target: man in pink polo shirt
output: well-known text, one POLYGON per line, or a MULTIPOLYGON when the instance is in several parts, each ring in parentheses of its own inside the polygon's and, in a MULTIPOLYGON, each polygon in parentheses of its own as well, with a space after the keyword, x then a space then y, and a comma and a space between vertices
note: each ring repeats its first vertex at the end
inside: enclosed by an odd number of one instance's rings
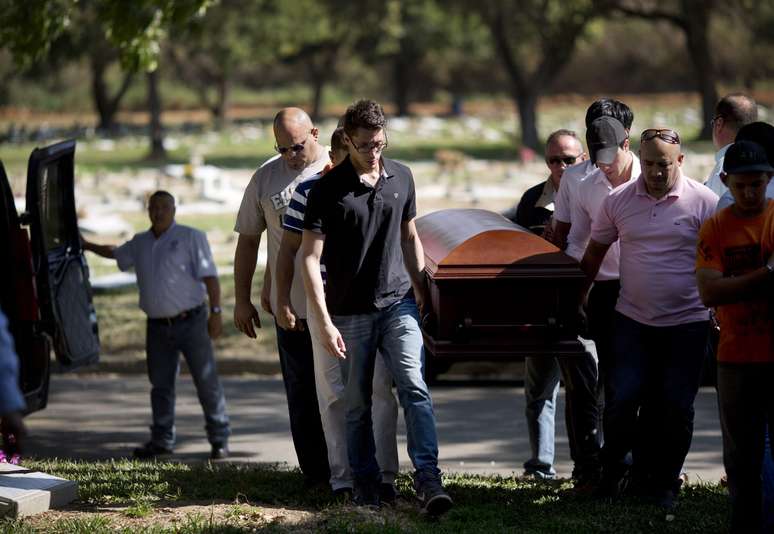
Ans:
POLYGON ((581 263, 590 286, 608 249, 618 239, 620 246, 620 290, 614 321, 612 356, 605 382, 607 392, 604 416, 603 479, 598 492, 602 496, 617 497, 631 473, 631 489, 666 508, 673 508, 679 486, 677 481, 691 442, 694 416, 693 403, 698 390, 708 331, 708 311, 700 300, 695 277, 696 246, 700 227, 714 212, 718 196, 705 186, 682 175, 680 168, 684 158, 677 132, 667 129, 648 129, 642 133, 640 150, 641 176, 614 190, 605 198, 592 225, 591 237, 581 263), (629 466, 628 453, 631 449, 634 462, 629 466))

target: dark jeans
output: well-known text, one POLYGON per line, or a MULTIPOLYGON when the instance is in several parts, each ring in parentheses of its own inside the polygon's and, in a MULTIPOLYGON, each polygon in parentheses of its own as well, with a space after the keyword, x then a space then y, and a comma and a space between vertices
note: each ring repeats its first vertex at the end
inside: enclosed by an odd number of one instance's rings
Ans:
POLYGON ((317 399, 311 338, 306 321, 302 321, 304 327, 304 331, 294 331, 284 330, 275 324, 280 362, 287 398, 292 438, 301 471, 309 481, 327 483, 330 477, 327 450, 317 399))
MULTIPOLYGON (((605 392, 604 383, 609 363, 612 359, 613 345, 613 328, 615 313, 615 308, 620 290, 620 280, 609 280, 605 281, 595 281, 588 298, 587 316, 590 336, 595 344, 598 361, 598 384, 597 395, 600 414, 604 412, 605 398, 605 392)), ((600 420, 600 433, 603 437, 603 424, 600 420)))
POLYGON ((762 474, 764 470, 764 453, 766 449, 766 428, 774 428, 774 395, 770 392, 774 380, 774 364, 718 364, 718 398, 723 439, 723 456, 732 508, 731 532, 755 533, 763 531, 763 515, 762 474))
POLYGON ((617 478, 628 469, 628 451, 633 453, 632 474, 654 491, 674 490, 692 439, 694 415, 694 401, 698 391, 708 332, 709 321, 702 321, 666 327, 656 327, 642 324, 616 312, 614 326, 613 356, 605 380, 607 402, 604 413, 605 440, 602 455, 606 475, 617 478))
POLYGON ((589 294, 587 312, 590 337, 595 343, 597 354, 600 379, 599 383, 600 389, 604 389, 603 384, 604 377, 608 363, 612 359, 613 345, 613 326, 616 313, 615 308, 620 290, 620 280, 610 280, 608 281, 595 281, 589 294))
POLYGON ((151 428, 151 441, 157 445, 171 449, 175 442, 175 385, 179 370, 180 352, 184 356, 196 388, 197 394, 205 416, 205 427, 210 443, 226 443, 230 433, 225 398, 217 373, 212 344, 207 331, 207 308, 203 305, 194 310, 185 318, 167 322, 151 319, 147 320, 146 341, 146 350, 149 379, 151 383, 151 402, 153 421, 151 428))
POLYGON ((574 463, 572 476, 576 479, 594 475, 600 468, 600 434, 599 430, 600 414, 597 398, 597 362, 588 351, 579 356, 557 358, 565 388, 565 410, 567 431, 571 458, 574 463))

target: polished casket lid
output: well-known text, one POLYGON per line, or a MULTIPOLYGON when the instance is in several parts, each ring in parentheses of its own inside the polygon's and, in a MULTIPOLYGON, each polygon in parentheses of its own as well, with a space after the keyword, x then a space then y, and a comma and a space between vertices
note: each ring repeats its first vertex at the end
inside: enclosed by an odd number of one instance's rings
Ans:
POLYGON ((433 279, 448 278, 471 278, 539 276, 582 276, 578 263, 546 240, 513 223, 498 213, 481 209, 446 209, 433 212, 417 219, 416 224, 425 253, 426 270, 433 279))

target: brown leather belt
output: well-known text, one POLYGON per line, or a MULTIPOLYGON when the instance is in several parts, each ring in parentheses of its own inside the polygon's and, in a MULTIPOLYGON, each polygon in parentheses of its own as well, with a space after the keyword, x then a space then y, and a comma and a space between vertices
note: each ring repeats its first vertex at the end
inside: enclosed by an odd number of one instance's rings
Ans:
POLYGON ((171 317, 161 318, 148 318, 148 322, 159 324, 171 325, 177 322, 185 320, 189 318, 196 312, 206 305, 204 303, 192 308, 184 311, 176 315, 171 317))

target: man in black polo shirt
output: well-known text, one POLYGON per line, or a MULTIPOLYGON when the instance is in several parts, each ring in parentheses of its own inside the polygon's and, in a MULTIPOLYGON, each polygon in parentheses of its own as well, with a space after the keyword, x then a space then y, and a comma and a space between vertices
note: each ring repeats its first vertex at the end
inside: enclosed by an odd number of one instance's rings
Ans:
POLYGON ((380 470, 376 460, 371 414, 372 382, 376 352, 380 351, 396 383, 401 404, 404 409, 408 435, 408 451, 415 468, 414 485, 424 510, 433 516, 443 513, 453 505, 450 497, 444 492, 437 463, 438 449, 432 401, 421 371, 423 343, 418 317, 428 299, 424 274, 424 254, 414 223, 416 211, 413 177, 408 167, 380 156, 387 144, 384 115, 380 105, 370 100, 361 100, 346 110, 344 125, 350 156, 318 180, 309 193, 305 217, 301 249, 304 279, 309 306, 308 313, 314 316, 317 331, 311 333, 332 356, 339 358, 346 384, 348 454, 354 480, 354 497, 357 505, 380 505, 378 493, 380 470), (327 284, 324 292, 320 269, 321 257, 326 267, 327 284))

